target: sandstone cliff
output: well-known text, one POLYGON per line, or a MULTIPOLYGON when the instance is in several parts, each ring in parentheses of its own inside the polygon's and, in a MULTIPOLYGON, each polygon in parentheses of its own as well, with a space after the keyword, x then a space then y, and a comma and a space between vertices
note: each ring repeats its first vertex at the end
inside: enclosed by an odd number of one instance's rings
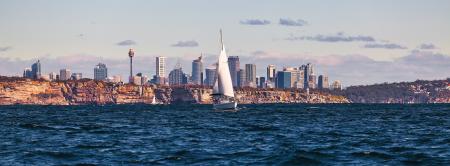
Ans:
MULTIPOLYGON (((154 95, 158 102, 167 103, 210 104, 212 89, 206 87, 186 86, 172 87, 162 86, 158 87, 154 86, 138 86, 130 84, 115 84, 85 79, 86 80, 59 82, 51 82, 40 80, 34 80, 18 78, 10 78, 0 77, 0 105, 25 104, 50 105, 69 105, 92 104, 124 104, 139 103, 148 104, 152 103, 154 95)), ((239 89, 236 93, 237 101, 242 104, 261 103, 349 103, 347 99, 341 96, 336 96, 324 93, 315 93, 309 94, 296 90, 257 89, 239 89)))

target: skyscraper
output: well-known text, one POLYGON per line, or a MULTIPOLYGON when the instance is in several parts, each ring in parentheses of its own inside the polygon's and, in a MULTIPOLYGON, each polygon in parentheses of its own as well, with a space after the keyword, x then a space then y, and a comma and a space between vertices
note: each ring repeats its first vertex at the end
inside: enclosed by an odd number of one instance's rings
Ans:
POLYGON ((166 57, 160 56, 158 57, 156 57, 156 76, 159 77, 165 77, 165 63, 166 57))
POLYGON ((237 87, 239 86, 238 77, 238 73, 240 69, 240 64, 239 57, 237 56, 230 56, 229 55, 228 60, 229 69, 232 81, 233 87, 237 87))
POLYGON ((259 88, 266 88, 266 83, 265 85, 266 81, 265 77, 259 77, 259 88))
POLYGON ((302 69, 304 70, 304 88, 307 89, 311 87, 309 86, 311 81, 310 80, 311 77, 310 76, 312 73, 313 69, 313 65, 310 63, 305 64, 307 65, 302 65, 301 68, 302 69))
POLYGON ((311 65, 309 71, 308 86, 310 88, 311 88, 315 89, 317 86, 317 78, 314 72, 314 68, 312 64, 311 65))
POLYGON ((303 72, 303 71, 299 69, 301 68, 287 67, 286 67, 282 70, 285 71, 291 72, 291 87, 299 88, 303 88, 303 83, 304 83, 303 80, 302 76, 303 72), (300 83, 302 86, 299 86, 300 83))
POLYGON ((278 71, 277 74, 276 79, 277 77, 276 81, 277 79, 277 85, 276 83, 277 88, 285 89, 286 88, 291 88, 291 72, 287 71, 278 71))
POLYGON ((131 48, 131 50, 130 48, 128 54, 130 58, 130 72, 129 81, 131 84, 134 80, 133 77, 133 73, 132 58, 133 58, 135 53, 134 51, 135 50, 131 48))
POLYGON ((246 83, 247 81, 248 86, 252 87, 256 87, 257 86, 256 83, 256 65, 254 64, 246 64, 245 67, 246 79, 246 83))
POLYGON ((64 81, 69 80, 71 76, 71 71, 68 69, 61 69, 60 71, 59 80, 64 81))
POLYGON ((328 89, 329 87, 328 77, 323 75, 320 75, 318 78, 318 88, 321 89, 328 89))
POLYGON ((216 69, 214 68, 206 68, 205 71, 206 77, 205 81, 205 85, 212 86, 214 86, 215 81, 216 77, 216 69))
POLYGON ((29 68, 25 68, 23 73, 23 77, 26 78, 33 78, 32 70, 29 68))
POLYGON ((200 85, 202 84, 203 80, 203 69, 202 56, 200 56, 200 57, 192 62, 192 80, 193 84, 200 85))
POLYGON ((238 73, 238 79, 239 77, 238 81, 239 87, 243 87, 248 86, 247 84, 246 77, 246 73, 244 69, 240 69, 238 73))
POLYGON ((31 68, 32 78, 35 79, 40 79, 41 77, 41 65, 39 59, 36 63, 32 64, 31 68))
POLYGON ((275 74, 276 74, 276 70, 275 65, 269 65, 267 68, 267 81, 274 82, 275 74))
POLYGON ((107 68, 105 64, 101 63, 99 63, 99 64, 95 66, 94 71, 94 79, 97 80, 101 80, 105 81, 108 76, 107 72, 107 68))
POLYGON ((183 80, 184 74, 181 67, 176 67, 176 68, 172 70, 169 74, 169 85, 179 85, 183 84, 183 80))

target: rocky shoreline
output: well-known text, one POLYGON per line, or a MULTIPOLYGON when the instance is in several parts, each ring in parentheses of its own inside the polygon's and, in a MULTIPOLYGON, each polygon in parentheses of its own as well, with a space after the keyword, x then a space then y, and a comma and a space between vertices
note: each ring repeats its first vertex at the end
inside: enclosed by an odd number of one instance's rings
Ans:
MULTIPOLYGON (((52 82, 41 80, 35 80, 19 78, 0 77, 0 105, 12 105, 16 104, 33 105, 74 105, 97 104, 131 104, 136 103, 151 104, 155 95, 157 101, 166 104, 177 104, 181 103, 190 104, 211 104, 211 96, 212 90, 210 87, 192 86, 184 86, 174 87, 150 85, 146 86, 139 86, 131 84, 115 84, 87 79, 74 81, 52 82)), ((321 92, 313 92, 309 94, 302 91, 296 90, 268 89, 255 89, 249 88, 247 89, 238 89, 236 92, 236 97, 239 103, 244 104, 277 103, 349 103, 350 101, 344 97, 321 92)))

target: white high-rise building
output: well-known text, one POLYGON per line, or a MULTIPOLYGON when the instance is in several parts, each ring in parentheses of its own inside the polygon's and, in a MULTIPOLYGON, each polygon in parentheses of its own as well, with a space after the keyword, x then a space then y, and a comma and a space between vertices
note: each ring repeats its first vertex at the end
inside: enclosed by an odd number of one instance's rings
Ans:
POLYGON ((267 81, 274 82, 275 74, 276 74, 276 70, 275 65, 268 65, 267 70, 267 81))
POLYGON ((156 77, 164 78, 165 76, 165 65, 166 57, 160 56, 158 57, 156 57, 156 77))

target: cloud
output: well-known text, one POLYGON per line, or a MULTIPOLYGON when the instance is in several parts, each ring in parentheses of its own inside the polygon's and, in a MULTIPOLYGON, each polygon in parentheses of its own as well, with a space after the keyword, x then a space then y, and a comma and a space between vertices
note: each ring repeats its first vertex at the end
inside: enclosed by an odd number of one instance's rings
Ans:
POLYGON ((136 45, 137 43, 135 41, 131 40, 123 40, 125 41, 118 42, 117 45, 122 46, 127 46, 136 45))
POLYGON ((0 52, 4 52, 8 51, 12 49, 12 47, 8 46, 4 47, 0 47, 0 52))
POLYGON ((434 44, 430 43, 431 44, 424 44, 426 43, 422 44, 417 48, 426 50, 431 49, 436 49, 436 46, 434 44))
POLYGON ((240 24, 247 25, 267 25, 271 23, 271 22, 267 20, 255 19, 245 19, 247 20, 242 20, 241 19, 240 24))
POLYGON ((312 41, 325 42, 374 42, 375 40, 375 38, 370 36, 361 35, 353 36, 348 36, 343 33, 336 33, 338 34, 330 35, 323 35, 319 34, 314 36, 296 36, 292 35, 289 37, 285 39, 291 41, 304 40, 312 41))
POLYGON ((391 43, 369 43, 362 46, 365 48, 371 48, 388 49, 407 49, 407 47, 397 44, 391 43))
POLYGON ((173 47, 195 47, 199 46, 198 42, 193 40, 188 40, 190 41, 179 41, 175 44, 170 45, 173 47))
POLYGON ((304 26, 308 24, 307 22, 301 19, 295 20, 294 20, 287 18, 280 18, 279 20, 279 24, 285 26, 304 26))

